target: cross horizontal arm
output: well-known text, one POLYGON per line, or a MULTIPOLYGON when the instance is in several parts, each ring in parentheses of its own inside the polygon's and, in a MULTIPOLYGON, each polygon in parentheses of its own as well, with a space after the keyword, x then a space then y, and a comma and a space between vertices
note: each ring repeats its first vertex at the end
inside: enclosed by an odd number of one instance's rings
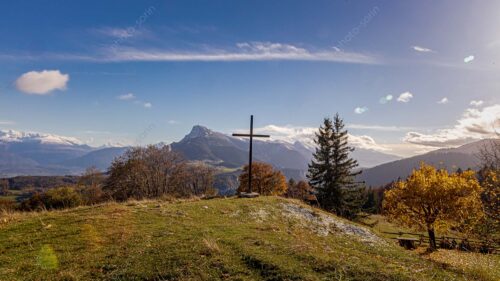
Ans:
POLYGON ((234 133, 236 134, 232 134, 232 136, 239 137, 256 137, 269 138, 270 136, 271 135, 267 135, 253 134, 254 135, 246 134, 238 134, 234 133))

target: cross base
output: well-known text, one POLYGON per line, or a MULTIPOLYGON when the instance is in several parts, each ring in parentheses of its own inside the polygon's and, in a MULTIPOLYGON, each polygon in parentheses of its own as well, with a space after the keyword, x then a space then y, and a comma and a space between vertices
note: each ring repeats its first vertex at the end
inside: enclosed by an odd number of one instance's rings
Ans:
POLYGON ((255 192, 241 192, 239 195, 240 198, 255 198, 260 196, 260 194, 255 192))

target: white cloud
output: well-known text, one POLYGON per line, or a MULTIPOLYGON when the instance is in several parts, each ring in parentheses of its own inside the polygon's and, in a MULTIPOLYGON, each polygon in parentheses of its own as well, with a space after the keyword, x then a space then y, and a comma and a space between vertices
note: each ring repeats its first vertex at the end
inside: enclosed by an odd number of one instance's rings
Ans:
POLYGON ((395 132, 400 131, 404 131, 415 130, 415 127, 410 127, 390 126, 373 125, 355 124, 349 124, 348 123, 347 128, 352 129, 364 130, 383 131, 391 131, 395 132))
POLYGON ((0 120, 0 125, 11 125, 15 124, 15 122, 7 120, 0 120))
POLYGON ((376 143, 376 142, 372 137, 365 135, 357 136, 349 134, 348 137, 349 141, 352 146, 360 148, 373 150, 381 152, 385 152, 390 151, 390 149, 382 146, 376 143))
MULTIPOLYGON (((430 151, 436 148, 408 143, 390 144, 381 144, 376 142, 371 136, 365 135, 354 135, 349 133, 349 141, 352 146, 359 148, 374 150, 375 151, 397 155, 404 157, 412 156, 430 151)), ((318 128, 314 127, 298 127, 289 125, 285 126, 268 125, 264 127, 256 128, 254 132, 261 134, 267 134, 271 135, 271 140, 278 140, 290 143, 297 141, 299 141, 309 147, 315 147, 314 141, 313 141, 318 128)), ((357 125, 347 125, 348 128, 372 129, 377 130, 397 131, 404 130, 409 131, 404 127, 389 127, 379 126, 357 125)), ((242 130, 244 133, 246 130, 242 130)))
POLYGON ((470 103, 470 105, 477 107, 481 106, 481 104, 482 106, 484 102, 481 100, 472 100, 470 103))
POLYGON ((476 58, 472 55, 468 56, 464 58, 464 62, 467 63, 471 62, 476 58))
POLYGON ((296 141, 299 141, 305 144, 310 146, 314 146, 313 137, 314 139, 314 134, 319 128, 307 127, 285 126, 268 125, 260 128, 255 128, 255 132, 261 134, 267 134, 271 135, 271 139, 284 141, 292 143, 296 141))
POLYGON ((40 72, 32 71, 25 73, 18 78, 15 83, 17 89, 20 91, 28 94, 43 95, 47 94, 55 90, 65 90, 67 83, 69 80, 69 74, 63 74, 58 70, 44 70, 40 72))
POLYGON ((438 130, 432 134, 425 134, 417 132, 410 132, 404 137, 404 141, 410 143, 436 147, 449 147, 461 145, 473 141, 488 138, 496 137, 500 130, 500 104, 490 106, 482 109, 470 108, 466 110, 455 126, 451 128, 438 130))
POLYGON ((413 98, 413 94, 409 92, 405 92, 401 94, 400 95, 397 100, 399 102, 407 103, 413 98))
POLYGON ((124 39, 132 37, 138 34, 138 30, 132 27, 124 28, 106 27, 95 30, 99 33, 114 38, 124 39))
POLYGON ((236 48, 216 49, 207 49, 200 51, 151 50, 128 48, 112 48, 106 49, 103 59, 109 61, 208 61, 261 61, 278 60, 301 61, 319 61, 348 63, 371 64, 379 63, 377 59, 366 54, 327 49, 325 50, 316 50, 299 47, 289 44, 265 42, 243 42, 236 44, 236 48))
POLYGON ((390 150, 390 154, 397 155, 405 158, 423 154, 437 149, 439 148, 427 146, 414 144, 410 143, 384 143, 383 146, 384 147, 388 148, 390 150))
POLYGON ((434 52, 433 50, 425 47, 417 46, 412 46, 412 49, 418 52, 434 52))
POLYGON ((126 93, 128 94, 124 94, 117 97, 120 100, 132 100, 136 98, 134 94, 132 93, 126 93))
POLYGON ((449 99, 446 97, 443 98, 436 103, 440 104, 445 104, 449 103, 449 99))
POLYGON ((151 102, 147 102, 139 100, 136 100, 137 97, 132 93, 129 93, 118 96, 117 95, 117 99, 125 101, 129 101, 133 103, 134 104, 139 105, 145 108, 152 108, 152 106, 153 106, 151 102))
POLYGON ((389 94, 385 96, 380 98, 379 103, 384 104, 385 104, 389 102, 393 99, 393 95, 389 94))
POLYGON ((174 125, 179 124, 179 121, 175 120, 168 120, 167 123, 171 125, 174 125))
POLYGON ((102 131, 90 130, 86 130, 81 132, 83 134, 101 135, 107 135, 112 133, 108 131, 102 131))
POLYGON ((367 110, 368 112, 368 108, 366 107, 356 107, 354 110, 355 113, 358 114, 362 114, 366 112, 367 110))
MULTIPOLYGON (((256 127, 255 132, 261 134, 267 134, 271 135, 271 140, 278 140, 293 143, 296 141, 298 141, 310 147, 315 147, 314 141, 315 135, 319 128, 309 127, 281 126, 271 125, 266 125, 268 126, 257 128, 256 127)), ((382 152, 386 152, 392 149, 385 147, 376 143, 372 137, 365 135, 361 135, 361 136, 349 134, 349 140, 352 145, 359 148, 369 149, 382 152)))

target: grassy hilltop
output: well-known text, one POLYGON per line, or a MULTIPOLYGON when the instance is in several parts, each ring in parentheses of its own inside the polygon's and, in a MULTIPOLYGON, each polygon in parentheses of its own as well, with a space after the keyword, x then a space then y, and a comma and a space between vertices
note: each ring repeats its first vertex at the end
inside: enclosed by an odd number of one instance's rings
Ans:
POLYGON ((413 252, 406 251, 366 229, 295 201, 273 197, 264 197, 256 199, 220 199, 171 203, 156 201, 131 202, 122 204, 112 203, 91 207, 41 213, 0 215, 0 280, 382 280, 498 280, 500 263, 498 256, 488 257, 486 269, 473 267, 465 269, 458 266, 436 263, 413 252))

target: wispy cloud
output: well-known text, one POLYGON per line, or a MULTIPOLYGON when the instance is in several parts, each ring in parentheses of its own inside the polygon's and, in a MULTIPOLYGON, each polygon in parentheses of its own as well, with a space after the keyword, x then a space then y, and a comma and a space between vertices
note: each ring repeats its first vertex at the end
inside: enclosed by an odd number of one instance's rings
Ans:
POLYGON ((491 42, 486 45, 487 48, 495 48, 500 47, 500 39, 496 39, 498 40, 495 40, 491 42))
POLYGON ((371 125, 359 124, 349 124, 348 123, 347 128, 351 129, 360 130, 364 130, 383 131, 395 131, 393 132, 400 131, 408 131, 417 129, 414 127, 394 126, 371 125))
POLYGON ((435 51, 429 48, 418 46, 412 46, 412 49, 418 52, 422 52, 426 53, 430 52, 434 52, 435 51))
POLYGON ((436 102, 439 104, 445 104, 449 103, 449 99, 446 97, 445 97, 440 100, 436 102))
POLYGON ((134 37, 139 35, 141 31, 136 30, 131 27, 126 28, 110 27, 104 27, 98 29, 92 30, 95 31, 95 32, 109 37, 123 39, 134 37))
POLYGON ((399 102, 407 103, 413 98, 413 94, 409 92, 405 92, 401 94, 400 94, 397 100, 399 102))
MULTIPOLYGON (((115 44, 96 50, 91 53, 80 54, 70 53, 41 53, 37 55, 17 53, 18 54, 0 54, 0 59, 5 60, 50 60, 73 61, 86 61, 103 63, 118 62, 176 62, 174 61, 227 62, 264 61, 312 61, 336 63, 367 64, 380 64, 384 63, 382 59, 371 54, 365 53, 345 51, 333 48, 323 49, 299 47, 291 44, 264 42, 242 42, 234 46, 224 47, 213 47, 201 46, 198 48, 184 49, 180 50, 178 49, 138 48, 122 46, 121 44, 115 44)), ((127 38, 118 38, 119 42, 127 38)))
POLYGON ((378 59, 366 54, 342 51, 330 49, 326 50, 314 50, 283 43, 259 42, 245 42, 236 44, 236 48, 215 49, 196 51, 154 50, 130 48, 114 48, 106 49, 104 53, 103 59, 109 61, 208 61, 268 61, 272 60, 295 61, 317 61, 347 63, 368 64, 375 64, 380 63, 378 59))
POLYGON ((108 135, 112 133, 108 131, 102 131, 90 130, 86 130, 84 131, 78 132, 82 134, 99 135, 108 135))
POLYGON ((465 111, 461 118, 457 120, 457 124, 451 128, 437 130, 435 133, 429 134, 425 134, 417 132, 408 132, 403 141, 410 143, 435 147, 447 147, 461 145, 475 140, 496 137, 500 130, 500 105, 498 104, 492 106, 486 107, 480 110, 475 108, 470 108, 465 111))
POLYGON ((149 102, 138 100, 137 99, 136 95, 132 93, 129 93, 125 94, 117 96, 118 101, 119 100, 132 102, 134 104, 139 105, 143 107, 148 109, 153 107, 151 106, 153 106, 151 102, 149 102))
POLYGON ((379 101, 380 104, 385 104, 389 102, 393 99, 393 95, 389 94, 385 96, 380 98, 379 101))
POLYGON ((477 107, 481 106, 482 104, 483 106, 484 101, 480 100, 472 100, 470 103, 470 105, 477 107))
POLYGON ((132 100, 136 98, 134 94, 132 93, 126 93, 128 94, 124 94, 117 97, 117 99, 122 100, 132 100))
POLYGON ((364 106, 365 107, 357 107, 354 109, 354 113, 358 114, 362 114, 366 112, 367 110, 368 112, 368 108, 364 106))
POLYGON ((15 122, 7 120, 0 120, 0 125, 11 125, 15 124, 15 122))

